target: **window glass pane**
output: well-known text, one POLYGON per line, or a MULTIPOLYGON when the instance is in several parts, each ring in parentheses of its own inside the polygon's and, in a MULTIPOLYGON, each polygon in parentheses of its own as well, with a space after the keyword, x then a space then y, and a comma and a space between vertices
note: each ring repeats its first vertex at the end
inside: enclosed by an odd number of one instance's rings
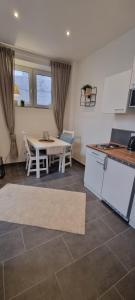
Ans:
POLYGON ((15 80, 14 91, 14 99, 18 101, 23 100, 25 103, 25 105, 29 105, 30 103, 30 86, 29 88, 30 82, 30 73, 25 71, 17 70, 15 70, 14 75, 15 80))
POLYGON ((49 106, 51 103, 51 77, 49 76, 38 74, 37 76, 36 74, 36 78, 37 94, 37 105, 49 106))

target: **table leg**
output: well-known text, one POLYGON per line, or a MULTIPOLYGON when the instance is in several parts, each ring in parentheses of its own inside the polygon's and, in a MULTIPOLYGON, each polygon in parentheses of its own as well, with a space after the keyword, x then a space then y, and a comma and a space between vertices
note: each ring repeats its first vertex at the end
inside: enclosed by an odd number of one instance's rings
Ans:
POLYGON ((36 177, 39 178, 40 178, 40 170, 39 157, 39 149, 36 148, 36 177))
POLYGON ((65 150, 64 148, 64 152, 62 156, 62 173, 65 173, 65 150))

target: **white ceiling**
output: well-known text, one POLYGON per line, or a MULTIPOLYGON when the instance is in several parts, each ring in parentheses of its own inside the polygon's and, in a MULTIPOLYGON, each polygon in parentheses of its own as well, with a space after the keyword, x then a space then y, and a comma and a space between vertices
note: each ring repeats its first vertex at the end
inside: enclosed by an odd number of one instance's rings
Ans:
POLYGON ((0 41, 12 44, 43 55, 51 57, 77 60, 88 55, 95 50, 102 47, 112 40, 134 27, 135 27, 135 0, 19 0, 0 0, 0 41), (14 8, 20 13, 20 20, 14 19, 13 14, 14 8), (71 30, 72 35, 68 39, 64 33, 67 29, 71 30))

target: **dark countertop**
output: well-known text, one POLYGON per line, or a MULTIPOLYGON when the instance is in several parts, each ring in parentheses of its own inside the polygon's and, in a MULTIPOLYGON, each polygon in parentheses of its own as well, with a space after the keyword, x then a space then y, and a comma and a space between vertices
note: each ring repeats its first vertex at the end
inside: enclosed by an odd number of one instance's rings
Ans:
POLYGON ((126 149, 126 147, 124 148, 107 149, 103 149, 103 148, 98 146, 98 147, 95 145, 87 145, 88 148, 91 148, 97 151, 104 153, 109 157, 113 158, 127 164, 132 165, 133 165, 134 168, 135 166, 135 152, 132 152, 126 149))

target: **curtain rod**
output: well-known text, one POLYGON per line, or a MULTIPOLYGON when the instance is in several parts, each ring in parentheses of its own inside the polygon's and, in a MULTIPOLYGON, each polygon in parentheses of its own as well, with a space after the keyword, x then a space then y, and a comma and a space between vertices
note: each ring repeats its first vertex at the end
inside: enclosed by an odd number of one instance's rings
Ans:
POLYGON ((43 59, 49 60, 49 62, 52 60, 54 60, 58 62, 64 62, 62 63, 68 62, 66 63, 71 63, 71 61, 67 60, 64 61, 63 59, 50 57, 45 56, 34 51, 31 51, 27 49, 19 47, 17 47, 13 45, 3 42, 0 41, 0 45, 5 47, 10 48, 16 51, 20 51, 26 54, 33 55, 33 56, 37 56, 43 59))

